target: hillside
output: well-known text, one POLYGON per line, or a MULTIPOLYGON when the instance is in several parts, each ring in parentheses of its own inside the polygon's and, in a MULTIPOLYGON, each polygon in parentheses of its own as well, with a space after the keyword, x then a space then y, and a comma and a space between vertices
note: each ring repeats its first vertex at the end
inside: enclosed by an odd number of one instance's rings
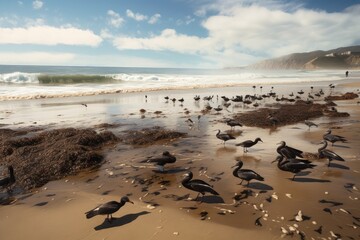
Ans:
POLYGON ((360 45, 358 46, 344 47, 330 50, 326 51, 316 51, 304 53, 295 53, 280 57, 272 59, 265 60, 246 67, 252 69, 264 69, 268 70, 285 69, 360 69, 360 45))

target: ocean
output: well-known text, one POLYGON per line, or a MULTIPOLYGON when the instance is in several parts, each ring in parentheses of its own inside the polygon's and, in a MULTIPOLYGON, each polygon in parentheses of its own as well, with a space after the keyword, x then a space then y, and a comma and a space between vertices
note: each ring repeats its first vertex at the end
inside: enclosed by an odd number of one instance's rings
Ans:
POLYGON ((0 65, 0 101, 29 99, 80 96, 130 92, 153 91, 175 89, 240 86, 245 85, 258 85, 307 82, 335 81, 344 79, 344 70, 339 70, 305 71, 301 70, 275 71, 255 71, 244 69, 188 69, 166 68, 139 68, 117 67, 91 67, 57 66, 31 66, 9 65, 0 65))

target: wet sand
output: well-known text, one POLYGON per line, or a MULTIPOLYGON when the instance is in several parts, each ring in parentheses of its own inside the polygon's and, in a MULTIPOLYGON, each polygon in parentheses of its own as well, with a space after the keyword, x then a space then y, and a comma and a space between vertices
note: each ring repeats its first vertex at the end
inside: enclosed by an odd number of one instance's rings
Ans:
MULTIPOLYGON (((100 131, 105 127, 95 127, 100 124, 107 123, 116 125, 107 129, 118 135, 128 130, 159 126, 187 133, 187 137, 168 142, 164 141, 154 144, 142 146, 134 146, 120 143, 106 152, 105 162, 98 170, 84 171, 78 175, 51 182, 40 188, 28 193, 13 196, 14 203, 0 207, 0 232, 4 239, 138 239, 216 239, 245 238, 271 239, 292 238, 290 233, 294 226, 293 237, 300 239, 302 235, 307 239, 335 239, 336 233, 343 239, 356 239, 360 237, 359 189, 360 123, 359 99, 336 101, 338 111, 350 113, 350 118, 324 118, 310 119, 320 126, 308 131, 307 126, 301 123, 268 129, 249 127, 237 127, 232 133, 238 136, 236 140, 228 141, 225 146, 215 136, 216 130, 229 131, 230 127, 222 121, 242 111, 250 111, 255 108, 232 104, 218 114, 214 111, 202 115, 205 101, 195 102, 192 97, 215 95, 210 105, 214 107, 222 104, 220 95, 231 97, 236 95, 260 93, 260 88, 243 87, 216 89, 202 89, 140 93, 57 99, 43 99, 27 101, 0 102, 1 128, 36 128, 51 129, 63 127, 90 127, 100 131), (334 162, 328 169, 326 160, 314 160, 315 168, 300 174, 292 181, 293 173, 280 171, 272 161, 276 159, 276 143, 284 140, 289 145, 307 152, 316 153, 323 134, 329 128, 333 128, 333 133, 346 137, 350 142, 328 147, 344 158, 345 162, 334 162), (219 192, 220 196, 205 195, 202 204, 193 200, 197 194, 181 187, 182 176, 188 169, 194 173, 194 177, 207 181, 219 192), (118 200, 126 194, 135 204, 127 204, 112 216, 116 218, 112 224, 105 222, 103 216, 86 219, 84 213, 99 204, 112 200, 118 200), (265 178, 264 182, 253 181, 247 186, 238 185, 241 180, 232 176, 232 167, 240 158, 244 163, 244 167, 256 171, 265 178), (154 165, 138 163, 147 157, 160 155, 164 151, 168 151, 177 157, 176 163, 167 165, 165 173, 156 172, 154 165), (252 147, 247 154, 234 144, 261 136, 263 142, 252 147), (185 99, 184 103, 165 101, 165 96, 185 99), (294 219, 301 209, 304 220, 299 222, 294 219), (189 127, 185 120, 190 117, 194 122, 194 126, 189 127), (282 228, 289 232, 288 236, 284 235, 282 228), (140 113, 139 109, 146 109, 145 113, 140 113), (201 115, 200 122, 196 120, 201 115)), ((309 84, 293 84, 289 85, 274 85, 274 91, 280 95, 300 91, 311 92, 309 84)), ((348 91, 357 92, 358 83, 338 84, 331 94, 340 94, 348 91)), ((314 85, 313 93, 323 88, 325 95, 331 93, 327 82, 314 85)), ((271 86, 264 85, 262 93, 269 92, 271 86)), ((259 101, 260 107, 264 107, 270 100, 259 101)), ((1 197, 7 194, 2 192, 1 197)))

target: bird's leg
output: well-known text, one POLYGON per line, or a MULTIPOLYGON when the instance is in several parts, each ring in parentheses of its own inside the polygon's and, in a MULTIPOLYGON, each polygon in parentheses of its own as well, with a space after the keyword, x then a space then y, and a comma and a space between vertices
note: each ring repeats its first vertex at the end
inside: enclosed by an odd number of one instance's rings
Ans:
POLYGON ((241 180, 240 185, 242 185, 243 180, 241 180))
POLYGON ((328 168, 330 165, 330 158, 328 162, 328 168))
POLYGON ((197 201, 200 194, 199 192, 197 196, 195 199, 195 201, 197 201))
POLYGON ((292 179, 293 182, 294 180, 296 175, 295 173, 292 179))
POLYGON ((247 188, 249 186, 249 182, 251 181, 247 181, 247 186, 246 184, 247 188))

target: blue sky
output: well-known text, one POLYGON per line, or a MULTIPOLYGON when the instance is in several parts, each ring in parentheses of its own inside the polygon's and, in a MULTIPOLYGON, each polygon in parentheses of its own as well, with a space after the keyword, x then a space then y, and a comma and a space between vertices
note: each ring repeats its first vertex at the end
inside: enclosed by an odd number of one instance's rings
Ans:
POLYGON ((290 53, 329 49, 360 44, 360 0, 305 0, 301 1, 269 0, 120 0, 34 0, 0 0, 0 64, 64 65, 89 66, 159 67, 212 68, 243 66, 265 59, 285 55, 290 53))

